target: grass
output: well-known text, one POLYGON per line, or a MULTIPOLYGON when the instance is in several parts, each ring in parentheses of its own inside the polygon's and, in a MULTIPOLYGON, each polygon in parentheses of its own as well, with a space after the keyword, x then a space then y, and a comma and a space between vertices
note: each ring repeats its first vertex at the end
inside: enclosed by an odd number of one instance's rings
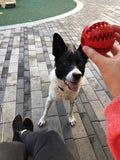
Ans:
POLYGON ((75 8, 76 7, 76 3, 72 0, 17 0, 16 3, 16 7, 14 8, 5 9, 0 7, 0 13, 4 13, 2 14, 0 14, 0 26, 15 24, 23 23, 28 22, 30 22, 47 18, 62 14, 71 10, 75 8))

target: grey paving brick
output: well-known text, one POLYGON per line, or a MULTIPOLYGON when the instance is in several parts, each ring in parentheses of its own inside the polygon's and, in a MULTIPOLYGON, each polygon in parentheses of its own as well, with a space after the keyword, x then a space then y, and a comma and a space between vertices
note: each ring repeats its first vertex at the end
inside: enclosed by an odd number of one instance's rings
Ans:
POLYGON ((74 140, 75 139, 82 138, 87 136, 86 132, 81 119, 78 113, 74 113, 74 115, 76 119, 76 125, 73 127, 71 127, 72 132, 74 140))
POLYGON ((6 82, 7 79, 5 78, 1 78, 0 85, 0 91, 4 91, 5 90, 6 82))
POLYGON ((33 66, 31 67, 35 66, 33 67, 38 66, 37 62, 37 58, 32 58, 34 57, 30 58, 29 59, 29 66, 33 66))
POLYGON ((3 68, 1 77, 4 78, 6 78, 8 73, 8 68, 3 68))
POLYGON ((37 53, 37 62, 43 62, 45 59, 43 54, 38 55, 37 53))
POLYGON ((17 85, 17 73, 9 73, 7 78, 7 82, 6 85, 9 86, 17 85))
POLYGON ((25 112, 31 110, 31 96, 29 95, 24 95, 24 106, 23 111, 25 112))
POLYGON ((41 84, 40 77, 33 77, 30 79, 31 91, 37 90, 41 90, 41 84))
POLYGON ((32 118, 32 115, 31 110, 25 110, 27 111, 24 110, 23 114, 23 118, 28 117, 32 118))
POLYGON ((102 88, 98 81, 97 81, 95 77, 92 77, 88 78, 89 83, 95 91, 98 90, 102 90, 102 88))
POLYGON ((95 134, 95 132, 92 125, 91 121, 89 119, 88 115, 85 113, 81 113, 83 114, 80 114, 83 124, 86 130, 88 136, 95 134))
POLYGON ((39 77, 40 75, 39 68, 37 67, 30 67, 30 77, 37 77, 35 76, 39 77))
POLYGON ((19 89, 23 89, 24 87, 24 82, 23 78, 18 78, 17 87, 19 89))
POLYGON ((18 72, 18 63, 14 62, 15 63, 11 62, 10 61, 8 73, 11 73, 18 72))
POLYGON ((16 101, 16 86, 9 86, 7 87, 6 87, 5 91, 4 102, 7 102, 16 101))
MULTIPOLYGON (((5 59, 6 60, 10 60, 11 52, 11 50, 7 51, 7 53, 5 59)), ((11 48, 10 47, 10 49, 11 49, 11 48)))
POLYGON ((31 94, 31 102, 32 108, 41 107, 45 106, 43 105, 42 92, 40 91, 32 91, 31 94))
POLYGON ((24 94, 30 94, 30 81, 28 80, 24 80, 24 94))
POLYGON ((95 136, 97 135, 94 135, 89 137, 90 139, 90 141, 92 145, 95 152, 95 154, 97 158, 97 160, 103 160, 101 159, 107 160, 107 158, 101 146, 97 137, 95 136))
MULTIPOLYGON (((3 141, 11 142, 13 135, 11 125, 11 123, 5 123, 4 126, 4 130, 3 141), (8 133, 9 133, 9 134, 8 135, 8 133)), ((3 127, 1 123, 0 128, 1 128, 0 132, 2 132, 2 127, 3 127)), ((0 135, 2 135, 2 133, 0 133, 0 135)), ((0 136, 0 137, 1 137, 1 136, 0 136)))
POLYGON ((88 60, 88 61, 86 65, 86 67, 88 67, 91 71, 95 69, 94 68, 92 64, 94 63, 89 59, 88 60))
POLYGON ((24 65, 24 60, 23 59, 19 59, 18 66, 18 67, 22 67, 20 68, 22 69, 24 65))
POLYGON ((105 91, 97 91, 96 93, 104 107, 109 103, 111 102, 110 98, 108 96, 105 91))
POLYGON ((23 104, 19 104, 21 103, 17 104, 16 105, 15 115, 20 114, 23 118, 23 104))
MULTIPOLYGON (((51 105, 51 107, 50 107, 48 112, 48 116, 56 116, 57 115, 58 116, 57 108, 56 107, 56 103, 54 101, 51 105)), ((45 108, 46 99, 45 97, 44 100, 44 106, 45 108)))
POLYGON ((102 146, 107 146, 107 141, 106 143, 107 139, 106 141, 106 136, 104 131, 99 122, 94 122, 92 123, 94 127, 96 133, 99 138, 100 142, 102 146))
POLYGON ((40 71, 47 70, 47 66, 45 62, 40 62, 42 63, 38 63, 39 69, 40 71))
POLYGON ((18 57, 19 59, 18 55, 11 55, 10 62, 13 63, 18 63, 18 57))
POLYGON ((30 72, 28 71, 24 71, 24 79, 28 81, 29 81, 30 77, 30 72))
POLYGON ((24 77, 24 68, 22 63, 22 67, 19 67, 18 72, 18 77, 24 77))
POLYGON ((83 103, 88 102, 88 99, 85 94, 83 88, 84 86, 80 88, 80 90, 79 95, 82 102, 83 103))
POLYGON ((2 120, 5 122, 12 122, 14 115, 15 117, 15 113, 16 103, 14 102, 11 102, 7 103, 3 103, 3 107, 2 114, 4 115, 4 119, 2 120))
POLYGON ((35 50, 35 46, 34 45, 30 45, 29 44, 28 49, 34 51, 35 50))
POLYGON ((62 126, 63 135, 65 140, 68 139, 73 138, 72 131, 71 132, 71 127, 68 121, 68 117, 66 116, 61 116, 60 118, 61 128, 62 126))
POLYGON ((92 148, 91 149, 91 145, 88 138, 86 137, 84 138, 83 138, 75 140, 75 142, 77 146, 78 151, 80 159, 83 160, 97 160, 97 159, 92 148))
MULTIPOLYGON (((1 62, 0 67, 0 74, 2 74, 3 64, 1 62)), ((5 66, 4 68, 6 68, 5 66)))
POLYGON ((90 121, 96 121, 97 119, 97 117, 94 111, 93 109, 92 111, 92 105, 91 107, 90 103, 84 103, 84 106, 86 110, 89 117, 90 121))
POLYGON ((90 85, 87 85, 82 87, 84 91, 84 92, 86 95, 89 101, 96 100, 97 100, 97 97, 94 91, 90 85))
MULTIPOLYGON (((19 55, 19 52, 20 48, 12 48, 11 56, 14 55, 19 55)), ((17 57, 18 59, 18 56, 17 57)))
POLYGON ((9 67, 9 63, 10 61, 9 60, 5 60, 3 66, 4 68, 8 68, 9 67))
POLYGON ((85 72, 85 77, 87 78, 94 77, 94 76, 90 69, 86 67, 85 72))
POLYGON ((8 44, 7 42, 2 42, 0 46, 2 48, 7 48, 8 44))
POLYGON ((82 86, 87 85, 89 85, 89 83, 86 77, 84 75, 84 80, 82 86))
POLYGON ((105 120, 105 118, 103 110, 104 109, 102 105, 99 101, 91 101, 90 103, 92 107, 92 108, 96 115, 99 121, 100 120, 105 120))
MULTIPOLYGON (((70 102, 66 100, 63 100, 63 102, 67 115, 69 113, 71 106, 70 107, 70 102)), ((74 113, 78 112, 76 105, 75 103, 73 110, 74 113)))
POLYGON ((16 103, 24 103, 24 90, 22 89, 18 89, 17 92, 17 96, 16 103))
POLYGON ((34 124, 34 129, 35 131, 40 130, 40 131, 45 130, 47 130, 47 124, 46 122, 45 126, 41 127, 38 127, 38 122, 39 120, 42 116, 42 114, 44 110, 43 106, 42 108, 36 108, 32 109, 32 120, 34 124))
POLYGON ((84 107, 81 101, 79 96, 78 96, 76 101, 76 105, 79 113, 85 113, 86 112, 84 107))
POLYGON ((24 62, 28 63, 29 61, 29 57, 28 56, 24 56, 24 62))
POLYGON ((3 103, 4 95, 4 91, 0 91, 0 104, 3 103))
POLYGON ((60 121, 58 116, 53 116, 55 117, 48 117, 47 120, 47 126, 48 130, 53 130, 57 132, 60 136, 62 139, 63 141, 64 139, 61 126, 60 121))
POLYGON ((49 76, 48 71, 39 71, 40 79, 41 77, 41 82, 49 82, 49 76))
POLYGON ((29 64, 30 63, 26 62, 24 64, 24 71, 29 71, 29 64))
POLYGON ((105 134, 106 131, 106 120, 104 121, 100 121, 101 128, 102 128, 105 134))
POLYGON ((67 139, 69 140, 65 140, 65 143, 68 149, 71 153, 75 160, 79 160, 80 158, 78 152, 77 147, 74 140, 72 139, 67 139))
POLYGON ((0 52, 2 56, 5 56, 7 51, 7 49, 1 48, 0 47, 0 52))
POLYGON ((109 147, 104 147, 104 151, 107 157, 107 159, 111 160, 115 160, 113 157, 111 152, 110 151, 109 147))
POLYGON ((43 98, 47 97, 48 96, 49 88, 49 83, 42 83, 41 85, 42 95, 43 93, 43 98))
POLYGON ((57 101, 56 104, 57 109, 59 117, 60 116, 65 116, 67 114, 63 103, 62 101, 57 101))
POLYGON ((29 55, 29 52, 26 48, 24 51, 24 55, 27 56, 29 55))

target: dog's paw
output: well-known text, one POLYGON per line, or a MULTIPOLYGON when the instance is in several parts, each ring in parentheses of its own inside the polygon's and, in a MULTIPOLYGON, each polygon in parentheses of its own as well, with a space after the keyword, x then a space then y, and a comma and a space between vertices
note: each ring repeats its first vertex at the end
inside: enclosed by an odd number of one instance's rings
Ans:
POLYGON ((42 118, 41 118, 38 123, 38 126, 43 127, 41 126, 45 126, 43 125, 47 122, 42 118))
POLYGON ((76 120, 74 116, 70 117, 69 118, 69 122, 71 126, 75 126, 76 122, 76 120))

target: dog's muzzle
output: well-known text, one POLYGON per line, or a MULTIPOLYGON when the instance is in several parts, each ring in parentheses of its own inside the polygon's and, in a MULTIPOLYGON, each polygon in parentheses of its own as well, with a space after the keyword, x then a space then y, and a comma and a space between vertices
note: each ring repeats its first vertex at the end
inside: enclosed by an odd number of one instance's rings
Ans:
POLYGON ((81 74, 74 72, 72 74, 74 82, 75 81, 79 81, 81 77, 81 74))
POLYGON ((72 75, 72 80, 65 79, 64 82, 68 87, 69 89, 75 92, 78 90, 79 86, 79 82, 82 75, 78 73, 73 72, 72 75))

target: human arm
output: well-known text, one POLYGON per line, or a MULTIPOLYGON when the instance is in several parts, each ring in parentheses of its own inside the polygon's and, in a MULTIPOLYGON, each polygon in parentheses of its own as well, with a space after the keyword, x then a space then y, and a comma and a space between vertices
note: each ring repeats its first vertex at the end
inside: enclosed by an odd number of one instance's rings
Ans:
MULTIPOLYGON (((83 50, 86 54, 98 67, 100 71, 104 81, 112 97, 113 98, 118 97, 116 96, 120 95, 120 48, 115 45, 114 44, 111 50, 112 55, 113 55, 112 57, 108 56, 104 56, 100 54, 93 49, 87 46, 85 46, 84 45, 83 50)), ((120 44, 120 26, 114 25, 113 24, 114 31, 115 29, 115 35, 116 39, 120 44)))

